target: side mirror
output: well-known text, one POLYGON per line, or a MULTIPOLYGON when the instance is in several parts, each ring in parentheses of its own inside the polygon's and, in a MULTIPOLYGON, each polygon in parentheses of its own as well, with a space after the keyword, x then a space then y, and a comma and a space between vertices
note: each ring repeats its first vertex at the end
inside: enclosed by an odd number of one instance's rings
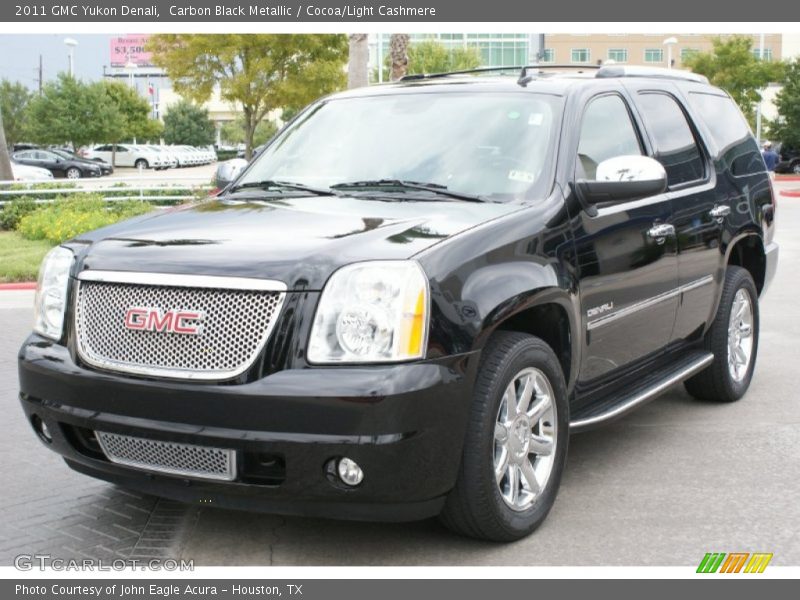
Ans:
POLYGON ((214 180, 214 184, 216 188, 222 190, 235 180, 248 165, 248 161, 244 159, 234 158, 219 164, 216 170, 214 180))
POLYGON ((588 207, 601 203, 614 203, 634 200, 663 193, 667 186, 667 176, 664 167, 657 161, 649 157, 637 155, 624 155, 605 160, 598 164, 594 181, 582 179, 576 181, 577 192, 580 198, 588 207))

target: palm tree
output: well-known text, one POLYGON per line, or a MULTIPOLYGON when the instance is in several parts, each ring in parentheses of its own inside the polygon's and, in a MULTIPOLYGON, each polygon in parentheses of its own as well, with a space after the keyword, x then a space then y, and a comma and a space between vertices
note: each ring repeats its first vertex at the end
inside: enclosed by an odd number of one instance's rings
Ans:
POLYGON ((364 87, 368 85, 368 61, 369 57, 368 38, 367 34, 350 34, 349 39, 348 83, 348 88, 353 88, 364 87))
POLYGON ((12 181, 14 178, 7 146, 2 117, 2 112, 0 112, 0 181, 12 181))
POLYGON ((408 58, 409 34, 391 34, 390 39, 390 47, 391 69, 390 77, 392 81, 397 81, 403 77, 406 73, 408 65, 408 58))

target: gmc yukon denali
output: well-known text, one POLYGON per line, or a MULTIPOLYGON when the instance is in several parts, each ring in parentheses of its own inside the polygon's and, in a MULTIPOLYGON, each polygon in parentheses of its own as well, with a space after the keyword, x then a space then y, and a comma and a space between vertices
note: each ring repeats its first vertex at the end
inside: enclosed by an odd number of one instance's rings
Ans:
POLYGON ((405 521, 438 515, 449 528, 466 535, 497 541, 517 540, 537 528, 553 505, 565 465, 570 434, 608 423, 681 382, 692 397, 723 403, 739 400, 751 384, 758 349, 759 301, 777 266, 772 183, 748 126, 730 96, 690 72, 614 66, 576 70, 524 67, 516 76, 485 72, 410 76, 397 83, 337 93, 307 107, 214 199, 149 214, 80 236, 52 250, 41 267, 34 331, 19 351, 20 401, 35 433, 76 471, 130 488, 189 503, 331 518, 405 521))

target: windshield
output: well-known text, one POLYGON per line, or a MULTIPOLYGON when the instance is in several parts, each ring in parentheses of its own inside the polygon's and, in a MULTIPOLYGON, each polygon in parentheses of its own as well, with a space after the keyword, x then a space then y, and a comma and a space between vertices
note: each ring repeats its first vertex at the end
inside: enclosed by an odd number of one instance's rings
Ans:
POLYGON ((441 93, 405 94, 329 100, 312 107, 261 153, 236 187, 263 181, 283 181, 325 188, 361 182, 374 182, 384 180, 408 181, 443 187, 450 191, 497 201, 511 201, 549 192, 549 167, 561 101, 559 97, 522 92, 518 93, 441 93))

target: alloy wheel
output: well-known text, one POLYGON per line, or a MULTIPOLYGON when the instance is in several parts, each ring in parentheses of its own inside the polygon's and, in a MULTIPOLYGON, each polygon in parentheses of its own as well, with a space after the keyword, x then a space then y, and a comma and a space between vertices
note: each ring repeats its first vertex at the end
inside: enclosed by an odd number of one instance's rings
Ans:
POLYGON ((523 511, 531 507, 546 485, 553 468, 557 435, 557 419, 553 389, 547 377, 539 369, 527 368, 519 372, 509 384, 503 394, 495 422, 493 461, 496 484, 505 503, 514 511, 523 511))
POLYGON ((738 383, 744 379, 748 371, 752 357, 753 345, 753 309, 752 302, 748 293, 745 289, 739 289, 734 297, 729 321, 728 334, 728 366, 732 379, 738 383))

